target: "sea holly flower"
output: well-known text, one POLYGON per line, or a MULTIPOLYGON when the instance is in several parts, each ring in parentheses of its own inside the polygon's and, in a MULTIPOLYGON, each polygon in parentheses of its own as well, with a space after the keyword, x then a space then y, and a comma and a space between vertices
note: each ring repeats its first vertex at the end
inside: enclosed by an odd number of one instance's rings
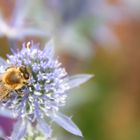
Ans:
POLYGON ((42 133, 47 138, 51 137, 52 132, 51 123, 54 122, 66 130, 75 135, 82 136, 82 134, 80 130, 74 123, 71 119, 72 118, 60 113, 60 108, 64 106, 66 102, 67 96, 67 91, 71 89, 80 85, 90 79, 93 75, 85 74, 81 74, 73 76, 69 76, 65 70, 62 65, 57 59, 54 54, 54 44, 52 39, 45 45, 44 49, 40 49, 39 45, 32 42, 23 45, 22 50, 12 51, 13 54, 7 55, 7 63, 1 57, 1 63, 0 72, 3 73, 8 66, 14 65, 19 66, 24 65, 30 69, 31 75, 27 85, 22 88, 18 91, 12 91, 9 98, 5 102, 1 102, 1 106, 8 109, 12 111, 17 121, 14 127, 12 134, 10 138, 12 140, 19 140, 24 137, 28 136, 29 128, 35 127, 41 135, 42 133), (22 91, 22 96, 18 93, 22 91))

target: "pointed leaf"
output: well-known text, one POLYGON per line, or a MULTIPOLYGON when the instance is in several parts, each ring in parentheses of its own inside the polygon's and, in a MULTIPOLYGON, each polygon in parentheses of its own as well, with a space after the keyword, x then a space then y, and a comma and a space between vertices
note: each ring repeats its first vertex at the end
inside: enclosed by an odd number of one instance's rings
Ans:
POLYGON ((45 37, 49 35, 50 34, 46 31, 43 31, 43 29, 40 29, 36 27, 27 27, 25 28, 20 28, 22 29, 19 28, 16 33, 18 35, 15 35, 19 38, 23 38, 27 36, 33 36, 36 37, 34 36, 45 37), (20 29, 20 33, 19 31, 20 29))
POLYGON ((0 138, 3 138, 3 140, 5 136, 3 128, 0 126, 0 138))
POLYGON ((49 58, 52 58, 54 55, 54 42, 52 38, 45 46, 44 51, 44 53, 48 55, 49 58))
POLYGON ((9 110, 5 108, 0 108, 0 115, 6 117, 13 119, 15 118, 13 115, 12 111, 9 110))
POLYGON ((15 0, 15 5, 14 10, 12 14, 12 25, 16 26, 14 27, 19 27, 23 26, 23 25, 25 22, 25 20, 29 14, 30 9, 32 9, 32 6, 34 2, 33 0, 27 1, 29 0, 15 0))
POLYGON ((0 29, 1 35, 6 33, 7 31, 8 33, 8 29, 9 29, 7 24, 4 19, 1 15, 0 13, 0 29))
POLYGON ((6 65, 6 61, 1 57, 0 58, 0 65, 6 65))
POLYGON ((38 119, 38 126, 40 130, 47 138, 50 137, 51 137, 52 130, 50 126, 46 123, 47 122, 42 119, 38 119))
POLYGON ((68 85, 69 83, 70 88, 74 88, 78 86, 79 86, 87 81, 93 77, 95 75, 85 74, 77 74, 79 75, 70 76, 68 80, 68 85))
POLYGON ((53 120, 59 125, 66 130, 71 133, 75 135, 81 136, 82 138, 82 134, 80 130, 74 123, 71 119, 72 118, 70 118, 65 115, 61 113, 57 113, 59 112, 52 114, 50 116, 52 119, 53 120))
POLYGON ((21 140, 21 138, 23 138, 26 132, 27 126, 27 122, 24 120, 21 119, 17 121, 14 127, 10 140, 21 140))
POLYGON ((11 51, 14 55, 17 54, 17 50, 18 48, 16 43, 17 43, 15 39, 11 38, 13 39, 9 38, 9 42, 10 46, 9 46, 11 51))

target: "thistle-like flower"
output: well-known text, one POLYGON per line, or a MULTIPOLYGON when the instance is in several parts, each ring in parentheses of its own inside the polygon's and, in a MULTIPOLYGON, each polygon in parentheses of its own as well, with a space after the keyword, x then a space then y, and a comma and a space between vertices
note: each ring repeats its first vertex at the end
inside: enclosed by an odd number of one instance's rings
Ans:
POLYGON ((60 112, 60 108, 65 105, 66 100, 67 96, 67 91, 72 88, 76 87, 90 79, 92 75, 85 74, 81 74, 73 76, 69 76, 61 64, 54 55, 54 45, 51 39, 41 51, 38 44, 33 44, 33 42, 25 44, 23 44, 22 50, 12 51, 13 54, 8 56, 7 62, 4 62, 1 58, 1 63, 0 72, 3 73, 5 69, 9 66, 14 65, 19 66, 24 65, 29 68, 31 75, 29 79, 27 84, 19 90, 11 91, 10 95, 6 101, 1 102, 1 106, 8 109, 12 111, 17 119, 17 121, 14 127, 12 134, 10 138, 12 140, 19 140, 24 137, 28 136, 29 128, 34 127, 42 134, 47 138, 51 137, 52 130, 51 127, 51 121, 55 122, 66 130, 70 132, 75 135, 82 136, 82 134, 78 127, 72 122, 71 118, 61 113, 60 112), (18 93, 22 91, 22 96, 18 93))

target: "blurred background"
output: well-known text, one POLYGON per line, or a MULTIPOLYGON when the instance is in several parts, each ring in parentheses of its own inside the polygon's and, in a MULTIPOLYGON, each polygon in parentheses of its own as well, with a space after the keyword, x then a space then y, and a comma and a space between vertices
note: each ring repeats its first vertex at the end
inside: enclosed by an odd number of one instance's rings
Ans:
MULTIPOLYGON (((54 133, 58 138, 58 140, 136 140, 140 140, 140 61, 140 0, 66 0, 0 0, 0 56, 6 59, 6 54, 10 53, 10 48, 14 49, 17 47, 21 48, 21 43, 32 40, 35 42, 39 42, 42 47, 50 38, 54 39, 56 52, 66 69, 69 74, 84 73, 94 74, 96 76, 85 84, 78 88, 71 91, 68 99, 67 104, 63 110, 67 115, 72 116, 74 121, 79 127, 83 133, 84 137, 82 138, 77 137, 70 134, 54 124, 55 129, 54 133)), ((4 125, 1 120, 0 123, 0 127, 6 126, 7 122, 6 120, 4 125)), ((3 133, 9 134, 9 129, 5 129, 3 133)))

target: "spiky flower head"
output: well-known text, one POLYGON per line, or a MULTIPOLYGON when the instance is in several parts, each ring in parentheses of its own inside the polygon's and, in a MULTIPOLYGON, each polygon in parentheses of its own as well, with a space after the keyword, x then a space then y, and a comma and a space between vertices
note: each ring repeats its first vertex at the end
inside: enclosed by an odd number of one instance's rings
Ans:
POLYGON ((61 64, 54 55, 54 45, 52 40, 45 45, 44 49, 40 49, 39 45, 32 42, 23 45, 22 50, 13 51, 12 50, 13 54, 7 56, 7 62, 3 62, 0 69, 1 73, 4 72, 5 68, 9 66, 14 65, 18 66, 25 65, 30 71, 31 75, 27 85, 21 88, 19 92, 15 91, 12 91, 9 98, 4 102, 0 103, 5 107, 13 111, 14 115, 17 119, 17 121, 10 139, 19 140, 26 135, 28 135, 27 131, 29 127, 33 125, 35 127, 42 133, 47 137, 51 137, 52 130, 50 124, 53 120, 55 122, 62 127, 73 134, 77 135, 82 136, 82 134, 78 127, 74 124, 70 118, 63 114, 59 111, 61 107, 65 105, 66 100, 67 96, 67 91, 72 88, 80 85, 88 80, 93 76, 84 74, 73 76, 69 76, 61 64), (22 91, 22 96, 18 93, 22 91), (49 122, 46 122, 46 117, 49 122))

